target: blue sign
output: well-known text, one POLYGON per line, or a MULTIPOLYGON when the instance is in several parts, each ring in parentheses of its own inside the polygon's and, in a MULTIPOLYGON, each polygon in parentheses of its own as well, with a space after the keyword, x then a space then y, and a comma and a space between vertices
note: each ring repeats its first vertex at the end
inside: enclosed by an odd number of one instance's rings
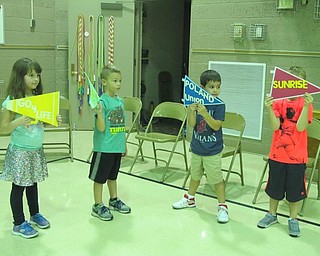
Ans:
POLYGON ((187 76, 185 76, 184 81, 184 97, 183 101, 185 106, 187 106, 193 103, 199 103, 205 105, 215 105, 224 104, 221 100, 214 96, 210 94, 201 87, 195 83, 187 76))

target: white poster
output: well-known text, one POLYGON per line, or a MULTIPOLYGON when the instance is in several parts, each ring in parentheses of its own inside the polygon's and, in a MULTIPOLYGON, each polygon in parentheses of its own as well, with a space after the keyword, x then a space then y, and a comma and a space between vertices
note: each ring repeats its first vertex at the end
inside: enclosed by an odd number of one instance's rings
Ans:
MULTIPOLYGON (((221 61, 209 61, 209 69, 213 69, 220 73, 222 82, 220 98, 226 103, 226 111, 231 112, 236 112, 244 116, 246 122, 246 126, 244 134, 244 137, 252 139, 261 140, 262 132, 262 124, 264 104, 264 96, 266 68, 266 63, 229 62, 221 61)), ((232 135, 231 131, 223 131, 227 134, 232 135)))
POLYGON ((0 5, 0 44, 4 44, 4 12, 3 5, 0 5))

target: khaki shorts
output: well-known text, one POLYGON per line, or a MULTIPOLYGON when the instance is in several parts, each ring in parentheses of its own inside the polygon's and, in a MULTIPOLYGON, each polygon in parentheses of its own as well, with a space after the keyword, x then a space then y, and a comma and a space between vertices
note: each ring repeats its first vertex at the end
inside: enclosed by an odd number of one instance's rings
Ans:
POLYGON ((222 153, 216 154, 218 155, 206 156, 202 156, 192 153, 191 156, 191 176, 193 180, 201 180, 201 179, 205 172, 207 179, 208 183, 214 185, 223 182, 223 176, 221 168, 221 159, 222 153))

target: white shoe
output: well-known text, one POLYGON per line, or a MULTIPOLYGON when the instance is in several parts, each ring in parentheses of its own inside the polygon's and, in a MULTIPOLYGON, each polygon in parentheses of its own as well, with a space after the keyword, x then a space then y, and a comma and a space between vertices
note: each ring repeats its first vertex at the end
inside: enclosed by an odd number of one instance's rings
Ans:
POLYGON ((180 209, 196 207, 195 200, 195 198, 188 199, 188 195, 186 193, 183 198, 179 201, 175 203, 172 205, 173 209, 180 209))
POLYGON ((229 221, 228 208, 224 206, 218 206, 217 222, 218 221, 220 223, 227 223, 229 221))

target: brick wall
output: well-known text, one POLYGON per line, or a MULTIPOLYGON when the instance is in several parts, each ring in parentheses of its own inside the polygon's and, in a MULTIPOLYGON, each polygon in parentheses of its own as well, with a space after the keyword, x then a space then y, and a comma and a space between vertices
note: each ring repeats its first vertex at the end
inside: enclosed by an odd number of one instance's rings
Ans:
MULTIPOLYGON (((301 1, 297 1, 296 11, 277 12, 276 7, 277 0, 226 0, 222 1, 214 0, 192 0, 192 7, 191 37, 190 60, 190 75, 193 80, 198 82, 200 73, 208 68, 208 61, 225 61, 244 62, 267 63, 266 92, 270 91, 272 76, 270 72, 276 65, 285 69, 293 65, 300 65, 307 71, 307 79, 317 85, 320 85, 320 74, 318 70, 320 65, 320 52, 319 43, 320 39, 319 26, 319 21, 313 19, 313 15, 314 1, 309 1, 308 6, 302 6, 301 1), (242 23, 246 25, 247 31, 250 24, 266 24, 267 28, 266 40, 262 41, 252 41, 246 36, 242 42, 235 42, 230 37, 230 25, 234 23, 242 23), (236 52, 242 50, 241 54, 236 52)), ((262 141, 245 140, 244 145, 245 150, 260 153, 267 153, 271 137, 271 133, 269 125, 267 112, 264 113, 262 136, 262 141)), ((315 99, 314 108, 320 108, 319 94, 314 96, 315 99)), ((244 91, 241 96, 244 100, 248 100, 248 96, 244 91)))
POLYGON ((16 60, 22 57, 28 57, 36 59, 42 67, 43 71, 42 76, 45 92, 60 91, 62 95, 68 96, 67 71, 67 60, 68 56, 66 48, 56 46, 67 45, 68 33, 68 5, 67 1, 61 0, 52 0, 34 1, 34 13, 35 27, 30 29, 31 9, 31 1, 21 0, 11 1, 13 0, 2 0, 1 3, 4 8, 5 45, 0 45, 0 80, 4 80, 7 86, 12 66, 16 60))

